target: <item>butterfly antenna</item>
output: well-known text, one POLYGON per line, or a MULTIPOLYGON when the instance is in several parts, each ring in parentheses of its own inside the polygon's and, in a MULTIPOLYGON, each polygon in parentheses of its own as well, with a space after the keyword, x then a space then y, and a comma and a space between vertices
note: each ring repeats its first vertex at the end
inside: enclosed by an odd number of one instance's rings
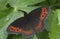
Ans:
POLYGON ((27 14, 28 13, 22 10, 17 10, 23 12, 24 14, 25 17, 27 14))

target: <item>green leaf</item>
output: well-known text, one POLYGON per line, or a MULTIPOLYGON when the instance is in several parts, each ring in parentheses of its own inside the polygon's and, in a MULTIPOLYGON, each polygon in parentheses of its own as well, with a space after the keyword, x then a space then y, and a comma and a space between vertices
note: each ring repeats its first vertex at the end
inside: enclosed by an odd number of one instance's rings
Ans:
POLYGON ((58 20, 57 13, 58 12, 54 11, 53 21, 50 22, 52 23, 51 26, 49 34, 49 38, 52 39, 60 39, 60 29, 58 24, 58 20))
POLYGON ((48 32, 45 28, 43 31, 36 34, 37 38, 40 39, 49 39, 48 34, 48 32))
POLYGON ((29 5, 35 4, 41 2, 45 0, 11 0, 9 4, 16 10, 23 10, 27 12, 29 12, 34 9, 38 7, 29 7, 29 5))
POLYGON ((13 8, 11 8, 4 10, 0 10, 0 19, 7 16, 9 13, 13 11, 13 8))
POLYGON ((6 21, 4 19, 6 18, 0 20, 0 39, 6 39, 8 34, 7 34, 5 29, 7 28, 5 27, 6 21))
POLYGON ((58 24, 60 27, 60 9, 55 10, 57 11, 58 15, 58 24))
POLYGON ((13 8, 7 8, 6 5, 8 4, 9 0, 0 0, 0 19, 6 16, 11 12, 13 8))
POLYGON ((8 35, 6 32, 5 28, 4 26, 1 30, 0 28, 0 39, 6 39, 8 35))
POLYGON ((0 10, 6 10, 7 9, 6 4, 7 6, 7 2, 8 4, 10 0, 0 0, 0 10))
POLYGON ((35 4, 41 2, 45 0, 13 0, 11 1, 10 2, 11 7, 12 6, 23 7, 27 7, 29 5, 35 4))

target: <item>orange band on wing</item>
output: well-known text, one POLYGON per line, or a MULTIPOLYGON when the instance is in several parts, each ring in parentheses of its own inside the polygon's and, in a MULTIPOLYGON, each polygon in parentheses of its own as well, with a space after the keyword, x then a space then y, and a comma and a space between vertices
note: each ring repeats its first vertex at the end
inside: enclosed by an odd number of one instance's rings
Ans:
POLYGON ((16 32, 21 32, 21 29, 20 28, 16 28, 15 31, 16 32))
POLYGON ((11 26, 10 25, 9 30, 13 32, 19 32, 17 33, 22 32, 22 29, 21 28, 17 28, 13 26, 11 26))
POLYGON ((23 29, 23 34, 28 35, 32 34, 33 30, 24 31, 23 29))
POLYGON ((40 17, 41 22, 45 17, 47 13, 47 9, 44 7, 43 9, 42 7, 42 11, 40 17))
POLYGON ((39 31, 42 27, 42 22, 39 22, 39 23, 35 28, 36 31, 39 31))
POLYGON ((45 13, 47 12, 47 10, 44 6, 44 8, 42 8, 42 12, 45 13))
POLYGON ((15 31, 15 27, 14 26, 10 26, 9 29, 11 31, 15 31))

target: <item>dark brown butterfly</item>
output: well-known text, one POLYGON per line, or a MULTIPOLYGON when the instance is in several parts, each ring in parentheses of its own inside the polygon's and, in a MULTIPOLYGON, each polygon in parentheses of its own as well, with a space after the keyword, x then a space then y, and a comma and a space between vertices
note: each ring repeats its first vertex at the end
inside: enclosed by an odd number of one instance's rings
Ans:
POLYGON ((40 7, 38 8, 33 10, 28 14, 27 14, 23 17, 17 19, 8 26, 7 31, 9 34, 21 34, 26 37, 30 37, 31 36, 35 33, 41 31, 41 28, 42 30, 44 23, 43 25, 44 21, 44 20, 48 14, 50 9, 50 7, 40 7))

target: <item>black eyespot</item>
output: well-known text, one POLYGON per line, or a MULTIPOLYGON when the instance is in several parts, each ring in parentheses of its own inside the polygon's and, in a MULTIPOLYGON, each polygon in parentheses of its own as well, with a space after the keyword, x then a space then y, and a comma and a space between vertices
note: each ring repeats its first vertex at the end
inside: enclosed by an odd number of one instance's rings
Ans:
POLYGON ((44 15, 41 16, 44 17, 44 15))

